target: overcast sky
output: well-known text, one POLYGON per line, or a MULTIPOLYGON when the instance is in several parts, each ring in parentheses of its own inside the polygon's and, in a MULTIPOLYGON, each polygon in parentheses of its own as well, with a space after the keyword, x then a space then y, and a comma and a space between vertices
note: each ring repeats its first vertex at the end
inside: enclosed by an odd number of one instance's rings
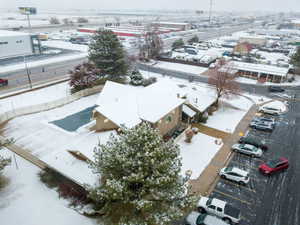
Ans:
MULTIPOLYGON (((18 6, 26 6, 31 5, 43 9, 81 9, 122 9, 167 9, 175 10, 177 9, 208 10, 210 0, 0 0, 0 8, 10 8, 14 9, 18 6)), ((223 11, 254 11, 258 10, 263 11, 300 11, 300 0, 213 0, 214 10, 223 11)))

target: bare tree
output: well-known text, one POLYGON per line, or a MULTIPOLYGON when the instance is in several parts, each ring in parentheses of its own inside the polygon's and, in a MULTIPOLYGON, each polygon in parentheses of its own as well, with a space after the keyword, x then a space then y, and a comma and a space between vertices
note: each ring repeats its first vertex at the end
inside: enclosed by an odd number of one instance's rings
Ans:
POLYGON ((160 18, 156 18, 156 23, 145 25, 145 28, 139 39, 139 48, 140 52, 139 54, 140 58, 146 59, 153 58, 157 58, 161 53, 163 49, 163 42, 160 36, 159 24, 157 23, 159 19, 160 18))
POLYGON ((216 66, 212 69, 209 72, 209 76, 208 83, 212 86, 213 86, 216 92, 217 98, 216 104, 218 105, 219 101, 219 99, 223 96, 228 97, 231 95, 235 95, 239 93, 240 91, 239 85, 235 80, 235 72, 232 67, 232 65, 223 59, 221 59, 216 62, 216 66))

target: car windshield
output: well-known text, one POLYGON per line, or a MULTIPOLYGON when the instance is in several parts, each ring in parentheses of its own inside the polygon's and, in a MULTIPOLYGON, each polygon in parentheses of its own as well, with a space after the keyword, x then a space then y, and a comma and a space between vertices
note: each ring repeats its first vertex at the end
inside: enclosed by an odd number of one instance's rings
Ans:
POLYGON ((223 170, 226 172, 231 172, 233 168, 231 167, 227 167, 223 170))
POLYGON ((277 163, 281 163, 281 160, 279 159, 274 159, 276 160, 272 160, 266 163, 268 167, 273 168, 274 168, 279 164, 277 163))
POLYGON ((207 201, 206 205, 211 205, 212 201, 212 198, 209 198, 207 201))
POLYGON ((199 225, 203 224, 206 216, 206 214, 201 214, 197 217, 196 224, 199 225))

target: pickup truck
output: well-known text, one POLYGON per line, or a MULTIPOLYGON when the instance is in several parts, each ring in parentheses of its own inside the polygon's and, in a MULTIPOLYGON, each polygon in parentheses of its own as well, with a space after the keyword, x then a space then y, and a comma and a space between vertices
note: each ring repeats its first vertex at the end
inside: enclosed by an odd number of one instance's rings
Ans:
POLYGON ((208 213, 216 216, 223 219, 226 222, 232 224, 238 224, 241 218, 241 215, 240 210, 228 204, 227 202, 214 198, 201 197, 199 201, 197 206, 199 211, 202 213, 208 213))
POLYGON ((1 79, 0 77, 0 87, 3 86, 7 86, 8 84, 8 80, 4 79, 1 79))

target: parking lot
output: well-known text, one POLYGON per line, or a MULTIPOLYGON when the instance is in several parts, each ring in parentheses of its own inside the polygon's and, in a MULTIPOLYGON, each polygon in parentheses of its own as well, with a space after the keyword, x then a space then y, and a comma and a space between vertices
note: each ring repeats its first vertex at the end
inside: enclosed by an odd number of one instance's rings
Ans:
POLYGON ((252 158, 246 155, 235 153, 232 159, 229 163, 229 166, 235 166, 250 172, 250 181, 247 185, 243 186, 228 180, 220 179, 217 184, 210 197, 215 197, 228 202, 241 210, 242 216, 241 225, 300 225, 300 162, 300 132, 299 128, 300 124, 300 101, 290 101, 288 104, 288 111, 282 115, 276 117, 276 126, 273 132, 266 132, 249 129, 249 133, 259 139, 264 139, 269 149, 265 151, 261 158, 252 158), (261 174, 258 170, 259 165, 264 161, 283 156, 289 159, 290 166, 287 170, 268 176, 261 174))

